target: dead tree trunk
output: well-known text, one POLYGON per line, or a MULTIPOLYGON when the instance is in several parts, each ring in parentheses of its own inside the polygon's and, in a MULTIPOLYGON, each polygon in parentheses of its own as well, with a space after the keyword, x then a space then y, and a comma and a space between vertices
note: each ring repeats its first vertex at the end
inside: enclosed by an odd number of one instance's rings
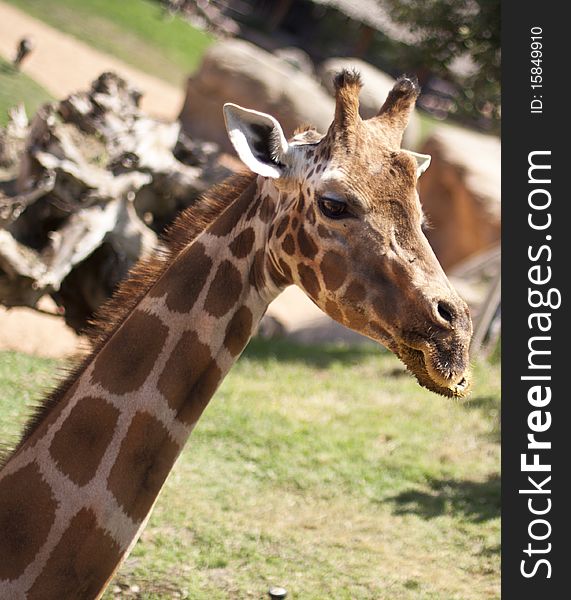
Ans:
POLYGON ((74 94, 55 105, 44 105, 27 125, 21 111, 15 112, 8 127, 0 133, 0 303, 9 306, 35 306, 41 296, 49 293, 63 309, 66 322, 76 330, 82 330, 95 310, 110 294, 137 259, 153 251, 158 235, 180 210, 190 205, 200 193, 231 172, 219 163, 217 148, 212 144, 195 142, 181 136, 179 123, 163 123, 147 117, 139 109, 140 93, 114 74, 105 72, 92 85, 90 90, 74 94))

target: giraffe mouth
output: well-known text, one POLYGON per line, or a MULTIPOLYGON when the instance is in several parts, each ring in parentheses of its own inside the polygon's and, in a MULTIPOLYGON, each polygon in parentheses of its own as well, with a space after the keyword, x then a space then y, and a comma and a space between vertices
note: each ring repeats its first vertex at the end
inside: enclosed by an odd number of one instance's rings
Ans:
POLYGON ((448 347, 440 347, 434 342, 415 334, 396 335, 384 328, 378 327, 372 339, 384 345, 398 357, 415 377, 420 385, 433 392, 443 396, 460 399, 468 396, 471 390, 471 374, 468 366, 468 354, 463 343, 457 342, 448 347))
POLYGON ((433 392, 447 397, 458 398, 464 398, 469 395, 471 388, 471 374, 468 368, 456 369, 450 367, 450 361, 442 359, 434 346, 430 344, 425 344, 422 350, 402 342, 395 351, 397 355, 416 378, 419 384, 433 392))

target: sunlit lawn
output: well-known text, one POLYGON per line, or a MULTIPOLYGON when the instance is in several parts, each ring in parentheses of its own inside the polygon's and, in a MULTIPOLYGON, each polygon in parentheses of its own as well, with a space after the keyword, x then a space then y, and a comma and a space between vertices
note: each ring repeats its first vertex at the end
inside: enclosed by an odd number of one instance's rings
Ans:
MULTIPOLYGON (((199 423, 165 487, 145 532, 104 598, 113 598, 113 588, 124 597, 213 599, 265 598, 269 585, 284 585, 293 599, 463 599, 499 598, 500 504, 499 455, 499 366, 476 365, 476 388, 471 400, 462 404, 433 395, 419 387, 394 357, 373 347, 300 347, 287 342, 254 341, 225 381, 199 423)), ((0 434, 3 440, 15 436, 33 396, 53 377, 58 363, 11 353, 0 353, 0 434)))
POLYGON ((5 0, 36 18, 142 70, 177 85, 182 84, 189 73, 193 71, 199 63, 203 52, 212 41, 211 36, 192 27, 181 18, 167 16, 160 3, 149 0, 5 0))
POLYGON ((8 119, 8 110, 23 101, 27 111, 28 117, 32 116, 41 104, 52 99, 48 92, 27 76, 14 70, 9 62, 5 61, 0 56, 0 126, 4 126, 8 119))

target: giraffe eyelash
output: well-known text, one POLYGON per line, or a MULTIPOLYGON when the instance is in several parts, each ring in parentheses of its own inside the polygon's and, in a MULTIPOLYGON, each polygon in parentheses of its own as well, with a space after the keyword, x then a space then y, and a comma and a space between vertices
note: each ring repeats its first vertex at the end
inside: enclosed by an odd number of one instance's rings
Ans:
POLYGON ((354 215, 350 212, 348 204, 344 201, 337 198, 333 198, 326 196, 319 196, 317 200, 318 207, 323 215, 330 219, 336 220, 340 220, 354 217, 354 215))

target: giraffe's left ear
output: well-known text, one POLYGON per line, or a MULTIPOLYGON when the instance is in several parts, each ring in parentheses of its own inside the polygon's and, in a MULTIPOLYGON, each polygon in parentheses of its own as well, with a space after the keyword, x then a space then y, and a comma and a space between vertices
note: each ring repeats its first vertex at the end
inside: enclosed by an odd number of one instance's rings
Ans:
POLYGON ((405 152, 411 156, 416 160, 417 166, 417 177, 419 177, 423 172, 427 170, 431 162, 431 156, 414 152, 413 151, 405 150, 405 152))
POLYGON ((227 103, 224 106, 224 117, 229 138, 241 160, 254 172, 266 177, 275 178, 282 177, 287 168, 289 146, 279 123, 275 118, 268 114, 243 108, 235 104, 227 103))

